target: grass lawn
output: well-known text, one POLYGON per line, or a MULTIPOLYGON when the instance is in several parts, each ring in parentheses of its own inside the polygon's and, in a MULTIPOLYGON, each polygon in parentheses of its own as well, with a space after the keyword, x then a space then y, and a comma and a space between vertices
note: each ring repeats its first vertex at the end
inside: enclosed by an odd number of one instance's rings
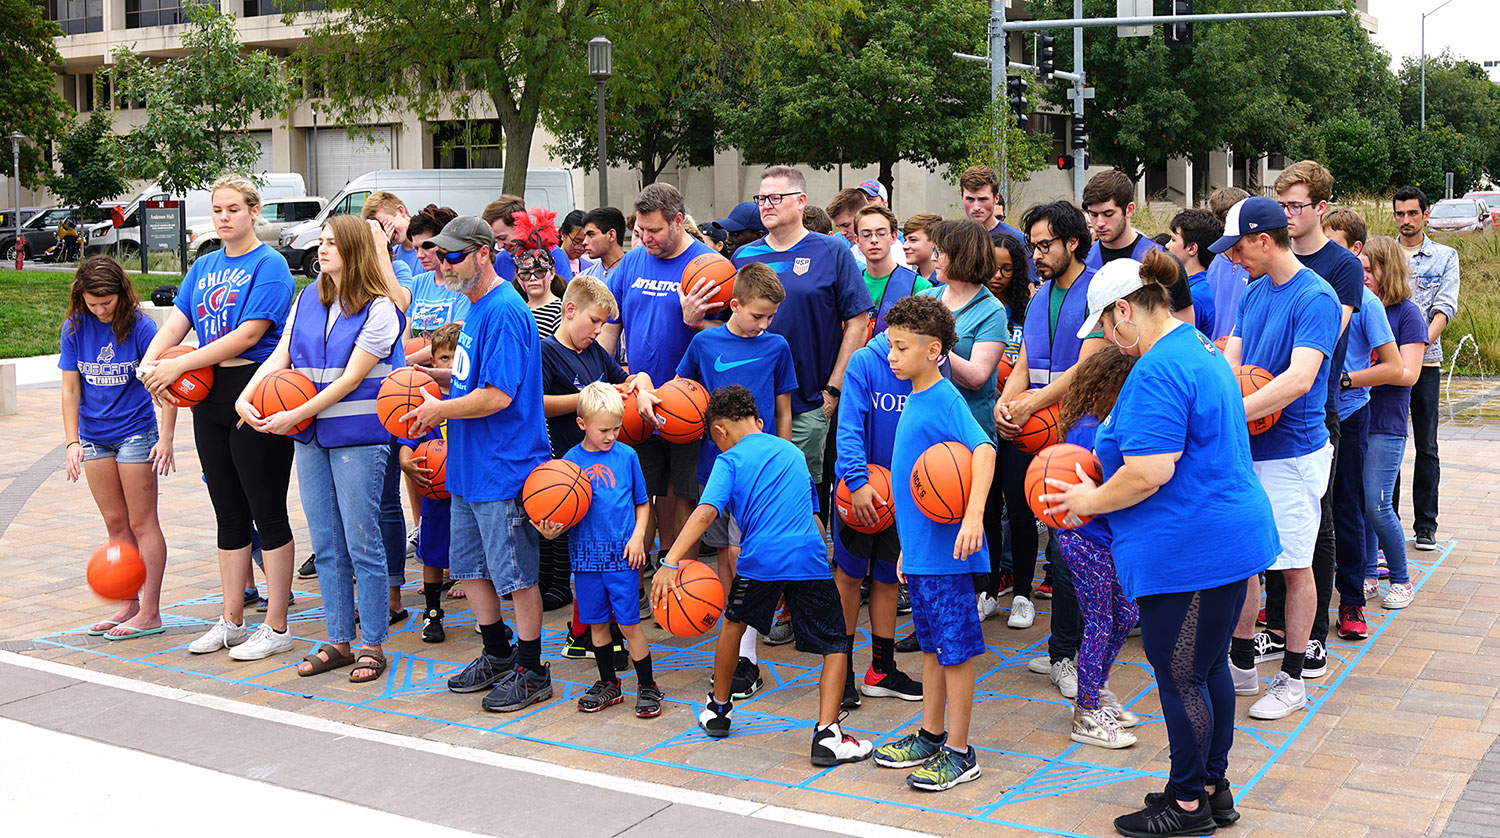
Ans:
MULTIPOLYGON (((69 290, 73 275, 69 272, 0 270, 0 359, 52 354, 59 352, 60 328, 68 307, 69 290)), ((175 275, 148 275, 144 278, 131 274, 140 298, 148 301, 151 290, 160 285, 180 283, 180 277, 175 275)))

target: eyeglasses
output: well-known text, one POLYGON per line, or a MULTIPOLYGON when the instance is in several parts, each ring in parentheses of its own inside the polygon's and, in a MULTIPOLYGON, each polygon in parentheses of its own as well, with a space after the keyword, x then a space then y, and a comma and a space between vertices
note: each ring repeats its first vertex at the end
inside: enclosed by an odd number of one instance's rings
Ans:
POLYGON ((1012 276, 1014 273, 1014 264, 1006 264, 999 267, 997 271, 999 275, 1006 276, 1012 276))
POLYGON ((1314 202, 1301 203, 1293 202, 1277 202, 1288 217, 1296 217, 1301 215, 1306 208, 1314 206, 1314 202))
POLYGON ((523 270, 517 269, 516 274, 517 278, 521 279, 536 278, 542 277, 549 273, 553 269, 547 268, 539 268, 531 270, 523 270))
POLYGON ((891 232, 885 229, 864 230, 858 233, 858 238, 864 241, 879 240, 884 240, 891 237, 891 232))
POLYGON ((456 265, 461 263, 471 254, 477 252, 478 247, 472 247, 457 251, 438 251, 439 258, 451 265, 456 265))
POLYGON ((772 193, 761 195, 759 194, 752 196, 750 200, 758 206, 764 205, 779 206, 783 200, 789 197, 797 195, 804 194, 801 190, 783 193, 772 193))
POLYGON ((1061 237, 1055 237, 1048 239, 1040 239, 1031 241, 1028 246, 1031 251, 1044 254, 1048 253, 1053 245, 1061 240, 1061 237))

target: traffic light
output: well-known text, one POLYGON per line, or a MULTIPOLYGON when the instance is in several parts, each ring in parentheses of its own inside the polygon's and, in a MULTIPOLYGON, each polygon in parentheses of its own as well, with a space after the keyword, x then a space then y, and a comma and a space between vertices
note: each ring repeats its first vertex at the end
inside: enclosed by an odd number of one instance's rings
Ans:
POLYGON ((1007 87, 1009 104, 1017 119, 1018 127, 1025 129, 1028 123, 1027 112, 1028 107, 1025 96, 1027 84, 1025 78, 1020 76, 1009 76, 1007 80, 1007 87))
POLYGON ((1041 34, 1038 39, 1037 50, 1037 63, 1039 70, 1039 75, 1042 80, 1049 80, 1053 75, 1055 67, 1055 37, 1048 34, 1041 34))
POLYGON ((1071 154, 1066 154, 1064 155, 1059 155, 1056 159, 1056 165, 1059 170, 1068 170, 1074 168, 1074 160, 1071 154))
MULTIPOLYGON (((1193 42, 1193 27, 1191 23, 1184 22, 1182 23, 1168 23, 1164 25, 1164 41, 1167 46, 1190 46, 1193 42)), ((1170 13, 1175 16, 1193 15, 1193 0, 1170 0, 1170 13)))
POLYGON ((1087 147, 1087 138, 1085 118, 1081 115, 1075 115, 1071 117, 1071 147, 1075 149, 1082 149, 1087 147))

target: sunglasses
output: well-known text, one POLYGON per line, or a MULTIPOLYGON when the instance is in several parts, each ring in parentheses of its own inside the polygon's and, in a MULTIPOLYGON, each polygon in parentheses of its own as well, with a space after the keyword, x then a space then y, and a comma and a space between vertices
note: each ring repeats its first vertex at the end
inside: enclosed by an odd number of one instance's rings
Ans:
POLYGON ((478 248, 477 246, 458 251, 438 251, 439 258, 451 265, 456 265, 461 263, 471 254, 477 252, 478 248))

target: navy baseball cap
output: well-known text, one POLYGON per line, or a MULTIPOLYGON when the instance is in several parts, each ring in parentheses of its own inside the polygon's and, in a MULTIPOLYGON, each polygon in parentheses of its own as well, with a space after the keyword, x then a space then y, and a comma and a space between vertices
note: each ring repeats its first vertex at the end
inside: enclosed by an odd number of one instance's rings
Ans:
POLYGON ((767 232, 761 220, 759 210, 755 203, 750 201, 746 201, 738 204, 733 208, 727 217, 714 222, 728 232, 738 232, 746 230, 753 230, 763 234, 767 232))
POLYGON ((1288 227, 1285 211, 1272 199, 1262 196, 1254 196, 1242 200, 1230 208, 1225 219, 1224 234, 1209 247, 1210 252, 1218 254, 1228 250, 1241 238, 1246 235, 1256 234, 1272 229, 1288 227))

